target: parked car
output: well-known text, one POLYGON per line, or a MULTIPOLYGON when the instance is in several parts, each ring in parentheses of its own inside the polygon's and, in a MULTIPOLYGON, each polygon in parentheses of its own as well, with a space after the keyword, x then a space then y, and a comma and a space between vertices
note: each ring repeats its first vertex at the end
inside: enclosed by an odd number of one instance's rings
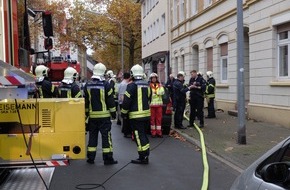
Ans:
POLYGON ((281 190, 290 189, 290 136, 278 144, 267 152, 252 164, 239 176, 237 178, 232 185, 231 190, 281 190))

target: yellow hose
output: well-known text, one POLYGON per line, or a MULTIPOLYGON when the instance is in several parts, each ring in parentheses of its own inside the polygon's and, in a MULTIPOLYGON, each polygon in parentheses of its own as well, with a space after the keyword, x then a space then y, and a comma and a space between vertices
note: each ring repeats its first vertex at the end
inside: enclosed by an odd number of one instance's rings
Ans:
MULTIPOLYGON (((199 134, 200 138, 201 149, 202 153, 202 157, 204 169, 203 176, 203 181, 201 190, 206 190, 208 189, 209 173, 209 167, 207 157, 205 143, 203 134, 199 127, 194 123, 194 125, 199 134)), ((189 121, 189 119, 184 113, 184 118, 189 121)))

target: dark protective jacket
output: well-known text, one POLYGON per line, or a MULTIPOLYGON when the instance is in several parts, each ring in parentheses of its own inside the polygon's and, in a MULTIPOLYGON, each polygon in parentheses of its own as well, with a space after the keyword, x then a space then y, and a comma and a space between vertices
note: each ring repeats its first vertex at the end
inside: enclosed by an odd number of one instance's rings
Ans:
POLYGON ((39 82, 36 83, 37 88, 37 92, 35 96, 33 97, 42 98, 55 98, 59 96, 58 92, 57 87, 56 88, 46 76, 43 81, 39 82))
POLYGON ((187 86, 185 84, 184 86, 184 81, 180 81, 179 79, 176 79, 173 84, 173 96, 174 100, 173 103, 173 107, 176 108, 177 104, 180 103, 185 104, 186 100, 186 92, 189 90, 187 86))
POLYGON ((202 78, 204 77, 198 76, 195 78, 190 78, 189 85, 189 86, 195 84, 195 86, 199 87, 201 88, 192 88, 190 91, 190 96, 193 97, 199 97, 203 98, 204 96, 204 92, 206 87, 206 83, 204 79, 202 78))
POLYGON ((111 113, 115 113, 116 109, 114 100, 113 95, 113 91, 108 82, 104 80, 102 81, 98 79, 92 79, 85 84, 84 88, 85 104, 85 108, 86 116, 92 119, 96 119, 109 118, 111 115, 111 113))
POLYGON ((150 118, 150 102, 152 94, 152 91, 147 82, 143 80, 136 80, 131 83, 127 85, 127 88, 125 94, 124 93, 124 98, 122 106, 121 114, 124 116, 128 114, 129 115, 129 119, 135 119, 139 120, 148 119, 150 118))
POLYGON ((206 97, 210 98, 214 98, 215 96, 215 88, 216 82, 214 78, 210 78, 210 80, 209 78, 206 84, 206 89, 205 91, 206 97))
POLYGON ((74 82, 71 84, 62 83, 58 88, 60 97, 61 98, 78 98, 82 97, 81 90, 80 92, 80 87, 74 82))

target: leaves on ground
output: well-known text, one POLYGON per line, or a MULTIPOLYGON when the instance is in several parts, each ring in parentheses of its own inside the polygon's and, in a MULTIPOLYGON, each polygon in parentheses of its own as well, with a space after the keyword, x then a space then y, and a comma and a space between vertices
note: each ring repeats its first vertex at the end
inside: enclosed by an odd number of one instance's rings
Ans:
POLYGON ((171 130, 169 135, 170 137, 174 137, 174 138, 179 140, 183 142, 187 141, 186 140, 185 138, 180 135, 180 134, 173 130, 171 130))
POLYGON ((229 147, 225 149, 226 152, 231 151, 235 148, 232 147, 229 147))

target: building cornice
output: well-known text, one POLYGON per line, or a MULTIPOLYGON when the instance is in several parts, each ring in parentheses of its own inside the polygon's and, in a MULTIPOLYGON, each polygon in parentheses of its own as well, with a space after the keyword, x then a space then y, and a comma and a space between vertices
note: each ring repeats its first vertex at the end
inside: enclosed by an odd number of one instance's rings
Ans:
MULTIPOLYGON (((215 19, 210 20, 212 21, 207 22, 204 24, 195 28, 195 29, 186 32, 171 40, 171 43, 173 43, 182 39, 189 36, 199 32, 207 28, 224 20, 236 14, 237 12, 236 8, 233 9, 215 19)), ((171 33, 175 31, 173 30, 178 30, 181 26, 187 24, 185 23, 190 22, 196 18, 200 16, 206 12, 217 6, 223 2, 224 1, 218 1, 209 8, 208 8, 193 16, 187 19, 181 23, 171 29, 171 33)), ((248 9, 250 5, 251 5, 261 0, 249 0, 243 4, 243 9, 248 9)))

